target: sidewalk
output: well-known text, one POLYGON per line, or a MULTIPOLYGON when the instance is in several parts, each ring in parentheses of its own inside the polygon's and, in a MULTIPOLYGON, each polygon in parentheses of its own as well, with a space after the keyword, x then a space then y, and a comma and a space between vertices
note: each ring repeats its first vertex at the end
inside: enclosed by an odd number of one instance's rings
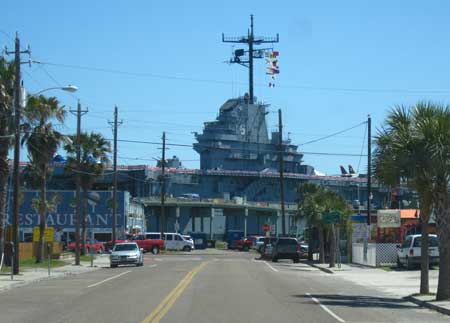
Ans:
POLYGON ((0 292, 13 288, 37 282, 66 276, 79 274, 96 270, 109 265, 109 255, 99 255, 94 261, 94 267, 91 267, 90 262, 82 262, 80 266, 74 266, 74 258, 67 258, 63 261, 67 261, 67 265, 61 267, 51 268, 50 277, 48 274, 48 268, 23 268, 19 275, 15 275, 13 280, 11 280, 11 274, 4 272, 0 274, 0 292))
MULTIPOLYGON (((442 301, 440 302, 434 301, 435 296, 416 296, 420 289, 420 270, 409 270, 395 269, 387 270, 380 268, 367 267, 356 265, 342 264, 341 267, 329 268, 329 264, 320 264, 316 262, 305 262, 308 264, 325 272, 362 286, 368 287, 396 297, 400 297, 424 307, 430 308, 445 314, 450 315, 450 301, 442 301)), ((430 292, 436 293, 438 277, 438 270, 429 270, 429 277, 430 292)))

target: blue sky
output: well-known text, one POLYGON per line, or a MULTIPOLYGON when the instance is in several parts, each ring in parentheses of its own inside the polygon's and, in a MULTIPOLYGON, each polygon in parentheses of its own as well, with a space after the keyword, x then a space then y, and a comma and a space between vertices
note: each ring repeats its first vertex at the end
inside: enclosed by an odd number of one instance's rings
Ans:
MULTIPOLYGON (((34 1, 4 0, 2 4, 3 18, 0 24, 0 46, 13 47, 12 37, 17 30, 24 46, 31 45, 33 59, 58 65, 23 65, 24 86, 32 93, 56 85, 76 84, 81 90, 73 95, 56 91, 47 93, 57 96, 67 107, 75 107, 77 98, 90 110, 83 118, 83 129, 100 131, 110 138, 112 134, 107 121, 112 120, 114 105, 119 106, 119 117, 123 122, 119 129, 119 139, 160 141, 162 131, 166 129, 168 142, 187 144, 194 142, 193 131, 202 131, 203 121, 212 121, 216 116, 220 105, 230 97, 245 94, 248 71, 240 66, 225 64, 232 50, 230 44, 221 43, 221 33, 231 36, 245 35, 249 26, 249 14, 255 14, 255 35, 274 36, 279 33, 281 42, 274 47, 280 52, 279 64, 281 72, 277 79, 275 88, 269 88, 263 60, 257 61, 255 71, 255 93, 258 99, 271 105, 268 117, 269 130, 275 129, 277 120, 276 109, 282 108, 286 133, 296 145, 360 124, 371 114, 375 133, 390 107, 400 104, 408 105, 423 99, 450 103, 450 68, 448 35, 450 31, 449 3, 445 1, 247 1, 234 4, 228 1, 78 1, 74 2, 50 0, 34 1), (104 72, 63 67, 59 65, 69 65, 128 72, 132 74, 104 72)), ((315 152, 360 154, 366 129, 363 125, 339 136, 299 147, 305 154, 305 162, 328 174, 339 174, 339 164, 351 165, 365 172, 366 158, 309 154, 315 152)), ((119 147, 119 162, 123 164, 155 164, 147 160, 161 156, 157 146, 120 142, 119 147)), ((198 156, 190 147, 171 147, 167 154, 180 156, 186 167, 199 167, 198 156)), ((70 114, 63 132, 72 133, 76 130, 75 117, 70 114)))

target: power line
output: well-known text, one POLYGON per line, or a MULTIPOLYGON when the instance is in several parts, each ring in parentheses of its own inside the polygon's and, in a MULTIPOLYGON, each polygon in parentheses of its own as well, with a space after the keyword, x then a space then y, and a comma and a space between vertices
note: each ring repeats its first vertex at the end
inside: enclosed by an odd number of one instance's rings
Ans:
POLYGON ((361 155, 358 162, 357 173, 359 173, 359 171, 361 160, 363 156, 363 151, 365 146, 365 142, 367 130, 368 123, 366 121, 366 127, 365 127, 363 139, 361 149, 361 155))
MULTIPOLYGON (((396 94, 400 93, 407 94, 450 94, 450 90, 434 89, 415 89, 413 90, 397 88, 386 89, 380 88, 362 88, 340 87, 325 87, 305 85, 276 85, 280 88, 296 89, 331 92, 358 93, 377 94, 381 93, 396 94)), ((37 63, 52 66, 90 71, 132 76, 139 77, 146 77, 171 80, 185 81, 202 83, 230 85, 229 81, 209 79, 200 79, 187 77, 137 72, 132 72, 113 69, 76 65, 45 62, 34 62, 37 63)), ((236 82, 241 85, 247 85, 247 83, 241 82, 236 82)), ((261 83, 254 85, 261 86, 267 86, 261 83)))
POLYGON ((299 145, 299 146, 303 146, 309 144, 324 140, 332 137, 349 131, 362 125, 368 123, 365 121, 351 127, 325 136, 320 138, 316 139, 300 144, 299 145))

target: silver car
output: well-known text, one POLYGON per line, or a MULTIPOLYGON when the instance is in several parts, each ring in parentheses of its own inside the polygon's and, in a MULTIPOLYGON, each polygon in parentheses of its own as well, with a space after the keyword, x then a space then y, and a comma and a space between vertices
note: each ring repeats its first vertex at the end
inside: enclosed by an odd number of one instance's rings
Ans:
POLYGON ((110 264, 111 268, 116 267, 123 264, 134 264, 137 266, 143 266, 143 249, 140 249, 138 245, 134 242, 128 242, 126 243, 117 243, 114 247, 110 255, 110 264))

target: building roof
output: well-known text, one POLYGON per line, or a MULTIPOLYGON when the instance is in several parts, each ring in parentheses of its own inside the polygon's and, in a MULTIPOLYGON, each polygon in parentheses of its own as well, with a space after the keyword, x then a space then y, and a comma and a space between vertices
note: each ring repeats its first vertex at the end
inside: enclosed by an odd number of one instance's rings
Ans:
POLYGON ((418 209, 401 209, 400 211, 400 215, 401 219, 414 219, 419 218, 420 212, 418 209))

